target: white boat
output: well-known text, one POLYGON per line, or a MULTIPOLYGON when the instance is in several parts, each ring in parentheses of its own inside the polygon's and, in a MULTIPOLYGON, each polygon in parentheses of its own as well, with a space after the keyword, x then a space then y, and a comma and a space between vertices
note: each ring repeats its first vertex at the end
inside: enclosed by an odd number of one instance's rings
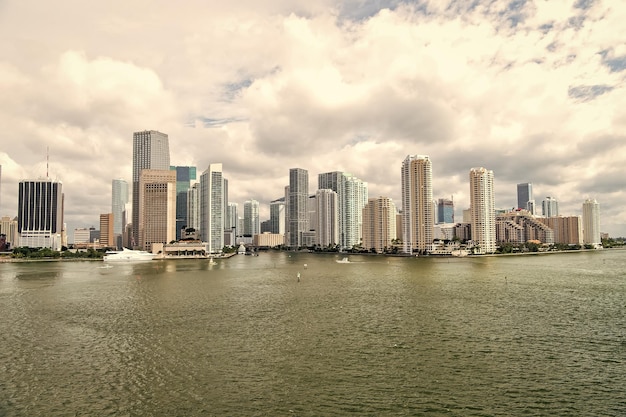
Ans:
POLYGON ((347 257, 344 257, 344 258, 340 260, 336 260, 337 263, 350 263, 350 262, 347 257))
POLYGON ((137 250, 131 250, 123 247, 122 251, 107 251, 103 259, 104 261, 111 262, 124 262, 147 261, 151 261, 155 258, 155 254, 149 252, 137 250))

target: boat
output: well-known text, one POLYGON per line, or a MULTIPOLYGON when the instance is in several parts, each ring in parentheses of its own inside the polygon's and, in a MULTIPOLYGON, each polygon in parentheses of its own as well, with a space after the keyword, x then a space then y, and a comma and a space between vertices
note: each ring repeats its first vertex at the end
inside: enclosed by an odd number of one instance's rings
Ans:
POLYGON ((155 254, 149 252, 137 250, 131 250, 123 247, 122 251, 107 251, 104 256, 102 260, 109 262, 126 262, 147 261, 151 261, 155 258, 155 254))
POLYGON ((350 263, 350 262, 347 257, 344 257, 344 258, 340 260, 336 260, 337 263, 350 263))

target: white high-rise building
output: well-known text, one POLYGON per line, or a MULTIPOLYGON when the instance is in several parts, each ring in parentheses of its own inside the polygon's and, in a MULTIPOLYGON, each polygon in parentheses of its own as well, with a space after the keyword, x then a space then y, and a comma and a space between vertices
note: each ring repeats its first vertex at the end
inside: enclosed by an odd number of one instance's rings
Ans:
POLYGON ((289 197, 288 201, 289 229, 289 234, 288 245, 292 248, 296 249, 303 246, 303 238, 302 234, 309 231, 308 218, 308 171, 300 168, 292 168, 289 172, 289 197))
POLYGON ((583 227, 583 240, 584 244, 594 245, 596 247, 602 244, 600 232, 600 211, 598 202, 594 199, 587 199, 583 204, 583 213, 582 217, 583 227))
POLYGON ((556 198, 548 196, 542 202, 542 213, 544 217, 555 217, 559 215, 559 211, 558 202, 556 198))
POLYGON ((133 195, 132 202, 132 236, 133 246, 139 245, 139 183, 141 171, 145 169, 162 170, 170 170, 170 160, 168 135, 160 132, 151 130, 151 131, 134 132, 133 137, 133 166, 132 191, 133 195))
POLYGON ((239 223, 238 204, 236 203, 228 202, 228 218, 230 223, 227 225, 226 229, 229 229, 235 233, 233 233, 235 238, 241 235, 241 230, 239 227, 239 223))
POLYGON ((433 228, 435 215, 433 206, 432 165, 430 157, 421 155, 408 155, 403 162, 401 170, 402 178, 402 215, 403 247, 404 253, 425 253, 431 249, 433 240, 433 228))
POLYGON ((362 234, 362 211, 367 203, 368 197, 368 184, 349 173, 345 172, 334 171, 332 172, 322 173, 318 175, 318 189, 329 189, 336 192, 338 196, 339 236, 339 244, 342 249, 351 249, 353 246, 361 244, 362 234))
POLYGON ((260 206, 258 200, 248 200, 244 202, 244 229, 243 234, 247 236, 253 237, 255 235, 260 234, 260 223, 259 210, 260 206))
POLYGON ((200 178, 200 228, 202 241, 206 243, 208 253, 220 253, 224 246, 224 223, 225 219, 224 206, 224 185, 222 167, 221 163, 210 164, 200 178))
POLYGON ((471 169, 469 174, 470 186, 471 237, 476 246, 475 252, 480 254, 493 253, 496 251, 496 230, 495 207, 494 184, 494 176, 493 171, 481 167, 471 169))
POLYGON ((339 241, 339 221, 338 196, 335 191, 328 189, 321 189, 316 192, 316 209, 315 211, 317 219, 316 224, 316 244, 323 248, 337 245, 339 241))

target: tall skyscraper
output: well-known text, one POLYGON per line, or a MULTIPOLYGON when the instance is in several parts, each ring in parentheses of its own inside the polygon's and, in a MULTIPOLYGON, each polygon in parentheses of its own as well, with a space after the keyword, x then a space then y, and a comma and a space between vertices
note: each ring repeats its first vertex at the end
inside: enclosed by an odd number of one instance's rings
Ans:
MULTIPOLYGON (((229 214, 228 215, 229 223, 226 228, 232 231, 235 238, 243 234, 239 227, 239 221, 238 204, 230 202, 228 205, 228 210, 229 214)), ((234 240, 233 244, 237 242, 234 240)))
POLYGON ((315 201, 316 205, 315 215, 316 213, 316 244, 323 248, 334 246, 339 244, 339 221, 338 196, 335 191, 328 189, 319 189, 316 193, 315 201))
POLYGON ((493 171, 481 167, 471 169, 469 174, 470 190, 471 233, 476 246, 475 252, 480 254, 493 253, 496 249, 496 230, 495 207, 494 184, 494 176, 493 171))
POLYGON ((139 234, 139 183, 141 171, 145 169, 160 170, 169 170, 170 164, 169 143, 167 134, 156 131, 142 131, 133 133, 133 180, 132 219, 132 236, 133 246, 140 245, 139 234))
POLYGON ((187 191, 187 215, 186 222, 187 228, 191 228, 196 230, 198 233, 200 230, 200 195, 200 185, 198 182, 194 182, 187 191))
POLYGON ((439 198, 437 204, 437 223, 454 223, 454 203, 452 199, 439 198))
POLYGON ((255 200, 248 200, 244 202, 244 230, 243 232, 244 236, 248 236, 252 237, 260 232, 259 202, 255 200))
POLYGON ((387 249, 392 248, 392 241, 396 239, 396 206, 390 198, 384 197, 378 197, 376 198, 370 198, 363 211, 363 248, 367 250, 374 250, 378 253, 382 253, 387 249))
POLYGON ((542 213, 544 217, 554 217, 559 215, 558 202, 556 198, 548 196, 542 202, 542 213))
POLYGON ((368 197, 368 184, 347 172, 334 171, 325 173, 318 174, 318 189, 329 189, 336 192, 338 196, 339 226, 339 244, 342 249, 351 249, 352 247, 361 243, 362 235, 362 211, 367 203, 368 197))
POLYGON ((114 243, 117 248, 122 247, 122 242, 121 238, 124 232, 126 223, 126 207, 129 201, 129 196, 128 183, 122 179, 112 179, 112 203, 113 223, 114 243))
POLYGON ((187 226, 187 206, 188 190, 190 189, 192 182, 196 180, 196 167, 186 166, 171 166, 170 169, 176 172, 176 238, 178 241, 181 237, 181 229, 187 226))
POLYGON ((19 246, 49 248, 60 251, 62 245, 63 221, 63 202, 62 183, 51 179, 30 180, 19 181, 18 202, 18 222, 19 246))
POLYGON ((298 249, 303 245, 302 234, 309 230, 307 218, 308 214, 308 171, 300 168, 292 168, 289 172, 289 199, 288 203, 289 223, 289 234, 288 245, 292 248, 298 249))
POLYGON ((432 165, 429 156, 415 155, 408 155, 403 162, 401 170, 402 178, 402 197, 403 249, 404 253, 426 253, 431 247, 433 239, 434 212, 433 208, 432 165))
POLYGON ((139 193, 138 218, 139 248, 151 251, 153 242, 166 244, 175 239, 176 215, 176 173, 168 169, 162 170, 143 169, 140 175, 138 189, 139 193))
POLYGON ((270 233, 275 234, 285 234, 285 203, 284 198, 281 198, 270 202, 270 233))
POLYGON ((596 247, 602 244, 600 232, 600 211, 598 202, 594 199, 586 199, 583 204, 583 213, 582 217, 583 227, 583 240, 584 244, 594 245, 596 247))
POLYGON ((532 183, 521 183, 517 185, 517 208, 527 210, 534 215, 534 201, 533 194, 532 183))
POLYGON ((224 206, 224 187, 222 163, 212 163, 203 173, 200 178, 200 228, 202 241, 206 243, 208 253, 219 253, 223 250, 224 244, 224 223, 225 219, 224 206))

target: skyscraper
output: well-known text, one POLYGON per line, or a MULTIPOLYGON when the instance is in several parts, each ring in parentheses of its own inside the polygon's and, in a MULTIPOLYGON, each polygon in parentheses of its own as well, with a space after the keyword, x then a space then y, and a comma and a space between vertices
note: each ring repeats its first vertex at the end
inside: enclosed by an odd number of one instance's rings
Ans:
POLYGON ((215 163, 209 165, 200 178, 200 228, 202 241, 206 243, 208 253, 220 253, 224 246, 224 223, 225 219, 224 206, 224 187, 222 165, 221 163, 215 163))
POLYGON ((281 198, 270 202, 270 232, 274 234, 285 234, 285 203, 284 198, 281 198))
POLYGON ((302 233, 309 231, 307 218, 308 214, 308 171, 300 168, 292 168, 289 172, 289 199, 288 203, 289 225, 289 234, 288 245, 292 248, 296 249, 302 247, 302 233))
POLYGON ((454 223, 454 203, 452 199, 439 198, 437 204, 437 215, 438 223, 454 223))
POLYGON ((63 202, 62 183, 51 179, 30 180, 19 181, 18 202, 18 222, 19 246, 49 248, 60 251, 62 244, 61 238, 63 226, 63 202))
POLYGON ((168 169, 162 170, 142 169, 139 179, 138 192, 139 196, 138 215, 138 223, 139 245, 141 249, 151 251, 153 242, 166 244, 175 239, 176 215, 176 173, 168 169))
POLYGON ((602 244, 600 233, 600 215, 598 202, 594 199, 587 199, 583 204, 583 213, 582 217, 583 227, 583 240, 584 244, 593 245, 597 247, 602 244))
POLYGON ((112 179, 112 202, 114 245, 118 248, 122 246, 121 238, 124 232, 126 223, 126 206, 129 201, 128 183, 122 179, 112 179))
POLYGON ((244 230, 243 232, 244 236, 248 236, 252 237, 255 235, 260 233, 259 203, 259 202, 255 200, 248 200, 244 202, 244 230))
POLYGON ((323 248, 337 245, 339 241, 339 221, 338 196, 335 191, 328 189, 321 189, 316 192, 315 202, 316 206, 315 215, 316 213, 316 244, 323 248))
POLYGON ((234 238, 232 244, 236 244, 236 237, 240 236, 242 233, 239 227, 239 221, 238 204, 230 202, 228 205, 228 215, 229 223, 226 227, 226 229, 230 229, 234 238))
POLYGON ((346 172, 335 171, 333 172, 322 173, 318 175, 318 189, 329 189, 336 192, 338 197, 339 227, 339 244, 342 249, 351 249, 352 247, 361 243, 362 235, 362 211, 366 204, 368 199, 368 184, 351 174, 346 172))
POLYGON ((178 241, 181 237, 181 229, 187 225, 187 206, 188 190, 190 189, 192 182, 196 180, 196 167, 186 166, 171 166, 170 169, 176 172, 176 238, 178 241))
POLYGON ((190 186, 189 190, 187 190, 187 215, 186 222, 187 228, 195 229, 198 233, 200 230, 200 202, 199 198, 200 190, 200 186, 198 182, 196 182, 190 186))
POLYGON ((542 202, 542 213, 544 217, 554 217, 559 215, 558 202, 556 198, 548 196, 542 202))
POLYGON ((169 170, 170 164, 169 143, 167 134, 156 131, 142 131, 133 133, 133 180, 132 219, 132 236, 133 246, 140 245, 139 234, 139 183, 141 171, 145 169, 162 170, 169 170))
POLYGON ((517 185, 517 208, 527 210, 532 214, 534 214, 534 201, 533 194, 532 183, 521 183, 517 185))
POLYGON ((495 208, 494 183, 494 172, 481 167, 471 169, 469 174, 470 190, 471 233, 471 235, 476 247, 475 252, 480 254, 493 253, 496 249, 496 231, 495 208))
POLYGON ((387 249, 392 248, 392 242, 396 237, 396 206, 390 198, 384 197, 379 197, 375 198, 370 198, 363 211, 363 248, 369 250, 373 249, 378 253, 382 253, 387 249))
POLYGON ((408 254, 415 252, 425 253, 430 249, 433 239, 434 212, 433 208, 432 165, 429 157, 420 155, 408 155, 403 162, 401 170, 402 178, 402 193, 403 252, 408 254))

